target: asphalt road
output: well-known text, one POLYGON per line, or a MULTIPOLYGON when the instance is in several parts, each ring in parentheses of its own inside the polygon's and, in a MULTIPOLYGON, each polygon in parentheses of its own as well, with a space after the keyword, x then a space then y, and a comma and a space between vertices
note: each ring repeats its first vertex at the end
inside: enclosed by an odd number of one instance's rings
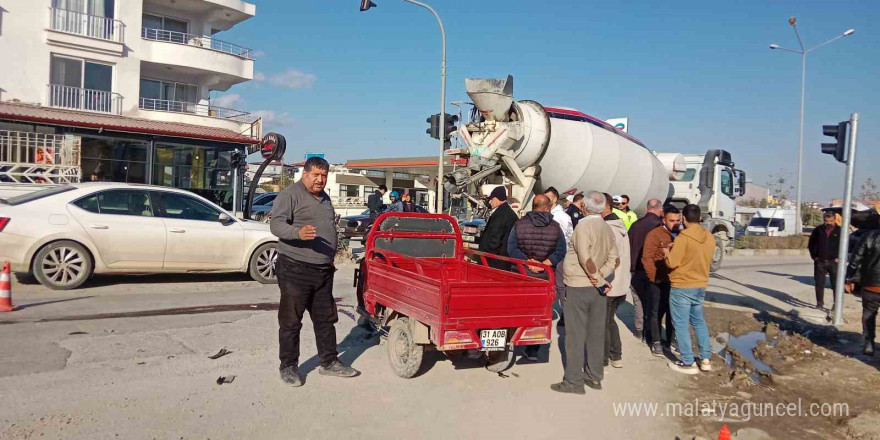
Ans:
MULTIPOLYGON (((0 394, 5 402, 0 413, 0 439, 47 438, 373 438, 393 436, 415 438, 672 438, 686 431, 675 418, 617 417, 612 410, 614 402, 675 401, 683 377, 672 372, 626 331, 633 307, 623 306, 620 313, 625 367, 607 372, 603 391, 588 390, 588 396, 558 395, 548 387, 562 378, 561 359, 556 343, 542 350, 539 363, 515 365, 504 377, 486 371, 477 360, 448 358, 437 352, 426 355, 428 365, 417 378, 398 379, 389 369, 386 348, 378 339, 355 326, 351 265, 337 271, 334 293, 341 313, 337 330, 341 359, 364 372, 354 380, 318 376, 314 335, 308 322, 303 328, 301 365, 307 379, 304 388, 289 388, 278 379, 276 315, 272 310, 278 298, 277 286, 256 284, 242 275, 168 275, 96 277, 86 288, 71 292, 53 292, 36 285, 14 284, 13 295, 19 310, 0 315, 0 394), (214 361, 207 358, 223 347, 233 352, 214 361), (217 385, 217 377, 235 375, 233 383, 217 385)), ((729 258, 710 283, 709 306, 751 310, 792 310, 817 321, 825 316, 812 309, 812 264, 805 257, 729 258)), ((847 310, 849 317, 861 306, 849 300, 847 310)))

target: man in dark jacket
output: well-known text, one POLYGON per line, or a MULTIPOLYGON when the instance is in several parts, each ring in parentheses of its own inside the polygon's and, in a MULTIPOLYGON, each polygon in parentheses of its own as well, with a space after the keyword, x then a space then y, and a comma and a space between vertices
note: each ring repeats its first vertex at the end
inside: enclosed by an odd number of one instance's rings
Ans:
POLYGON ((650 329, 650 338, 647 338, 653 355, 660 357, 664 357, 664 349, 671 349, 674 334, 672 320, 669 311, 669 299, 671 286, 669 275, 669 269, 665 261, 666 253, 671 247, 681 221, 681 213, 679 209, 668 204, 663 211, 663 224, 653 230, 646 236, 642 254, 641 262, 648 279, 648 286, 650 293, 650 307, 645 307, 651 311, 645 314, 649 317, 650 329), (665 339, 663 343, 660 331, 660 324, 665 319, 665 339))
MULTIPOLYGON (((487 223, 481 238, 478 250, 484 252, 502 256, 508 256, 507 245, 510 232, 518 218, 507 202, 507 195, 506 190, 502 185, 493 189, 488 200, 490 205, 494 210, 487 223)), ((509 270, 509 264, 503 261, 492 259, 488 259, 489 266, 498 269, 505 270, 509 270)))
POLYGON ((576 227, 579 220, 584 217, 583 209, 584 210, 583 204, 584 205, 583 199, 584 197, 583 192, 578 194, 574 195, 569 206, 568 207, 565 212, 571 217, 573 227, 576 227))
MULTIPOLYGON (((533 210, 517 221, 511 231, 507 243, 509 257, 545 265, 546 269, 527 266, 529 275, 538 278, 549 279, 547 273, 565 258, 567 244, 562 229, 550 213, 552 204, 550 198, 544 195, 536 195, 532 203, 533 210)), ((527 360, 536 361, 539 345, 527 345, 524 355, 527 360)))
POLYGON ((630 269, 632 273, 631 284, 633 291, 633 299, 635 314, 635 337, 644 341, 644 331, 645 327, 651 328, 647 325, 647 319, 649 315, 645 313, 646 306, 651 304, 650 299, 649 281, 641 261, 644 244, 647 234, 662 224, 662 202, 657 199, 650 199, 647 203, 645 216, 639 219, 632 224, 628 232, 630 244, 630 269))
POLYGON ((863 354, 873 356, 875 350, 876 319, 880 303, 880 231, 874 229, 866 234, 860 241, 849 263, 846 274, 848 283, 846 287, 847 292, 853 292, 854 283, 858 282, 861 287, 862 299, 862 320, 864 341, 863 354))
POLYGON ((387 190, 387 186, 381 184, 378 189, 373 192, 368 198, 367 204, 369 209, 369 213, 372 220, 374 220, 384 211, 383 202, 383 197, 387 190))
POLYGON ((814 263, 814 280, 817 308, 824 309, 824 297, 826 282, 826 278, 830 277, 832 288, 835 284, 840 235, 840 227, 836 225, 834 212, 826 211, 824 215, 824 225, 813 229, 808 242, 808 248, 814 263))

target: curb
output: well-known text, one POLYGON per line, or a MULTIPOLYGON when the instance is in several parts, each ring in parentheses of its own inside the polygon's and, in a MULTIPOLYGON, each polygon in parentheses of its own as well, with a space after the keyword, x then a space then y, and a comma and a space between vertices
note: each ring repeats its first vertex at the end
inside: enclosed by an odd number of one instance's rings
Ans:
POLYGON ((809 250, 805 249, 735 249, 732 254, 735 256, 798 256, 809 255, 809 250))

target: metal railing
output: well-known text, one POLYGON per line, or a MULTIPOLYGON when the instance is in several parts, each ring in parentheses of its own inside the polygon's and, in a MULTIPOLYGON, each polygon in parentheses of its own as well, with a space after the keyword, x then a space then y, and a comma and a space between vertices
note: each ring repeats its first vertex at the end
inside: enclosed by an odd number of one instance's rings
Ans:
POLYGON ((56 84, 49 84, 49 106, 54 107, 69 109, 90 111, 117 114, 121 114, 122 100, 122 96, 118 93, 99 90, 87 89, 56 84))
POLYGON ((139 101, 139 108, 145 110, 150 110, 181 113, 227 119, 239 122, 252 123, 254 118, 248 112, 215 106, 211 104, 206 105, 187 102, 155 99, 142 97, 139 101))
POLYGON ((47 184, 75 183, 80 181, 80 162, 81 140, 78 136, 47 134, 4 130, 0 130, 0 183, 47 184))
POLYGON ((222 52, 237 56, 246 59, 253 60, 253 53, 252 49, 230 43, 208 36, 156 29, 148 28, 142 28, 142 38, 149 40, 184 44, 222 52))
POLYGON ((99 39, 121 43, 123 43, 124 35, 124 25, 121 21, 106 17, 101 17, 70 10, 58 8, 50 8, 50 25, 52 30, 99 39))
POLYGON ((363 207, 367 205, 365 198, 361 197, 345 196, 339 196, 335 197, 331 197, 332 202, 334 206, 347 207, 363 207))

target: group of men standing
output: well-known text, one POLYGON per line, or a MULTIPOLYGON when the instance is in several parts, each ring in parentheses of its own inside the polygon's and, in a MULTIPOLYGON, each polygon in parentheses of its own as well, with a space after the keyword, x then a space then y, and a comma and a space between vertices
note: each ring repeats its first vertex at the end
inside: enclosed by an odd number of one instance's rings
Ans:
MULTIPOLYGON (((663 207, 659 200, 651 198, 646 207, 647 214, 641 220, 629 206, 629 197, 611 195, 594 191, 572 197, 567 208, 560 207, 558 190, 551 187, 533 199, 531 211, 519 220, 508 202, 504 187, 496 187, 490 195, 489 202, 494 211, 488 221, 479 247, 481 251, 528 261, 544 266, 529 266, 529 275, 547 280, 549 270, 555 272, 557 298, 561 309, 558 326, 565 328, 566 363, 563 381, 551 386, 555 392, 585 394, 584 386, 601 390, 605 366, 623 368, 619 330, 615 321, 616 311, 631 289, 636 309, 636 336, 647 342, 653 354, 660 356, 672 350, 675 333, 679 333, 680 360, 668 364, 673 370, 690 374, 711 370, 708 329, 702 311, 710 266, 715 248, 714 236, 700 226, 701 212, 697 205, 687 205, 683 212, 672 206, 663 207), (700 363, 695 362, 688 326, 693 324, 698 340, 700 363), (661 334, 660 322, 665 319, 665 340, 661 334)), ((537 360, 538 348, 530 345, 524 353, 525 360, 537 360)), ((508 269, 506 262, 490 260, 489 265, 499 269, 508 269)))

